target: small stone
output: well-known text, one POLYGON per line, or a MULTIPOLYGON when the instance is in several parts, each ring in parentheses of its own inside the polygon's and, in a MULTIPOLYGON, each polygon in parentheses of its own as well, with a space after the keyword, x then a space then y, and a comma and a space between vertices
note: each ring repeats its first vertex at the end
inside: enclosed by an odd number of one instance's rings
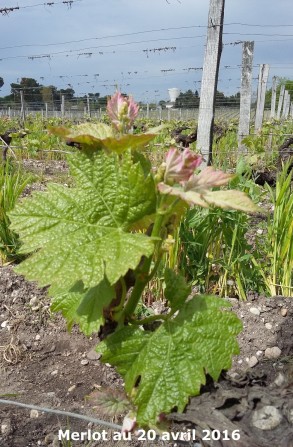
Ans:
POLYGON ((271 330, 273 326, 272 325, 271 323, 266 323, 265 325, 266 329, 271 330))
POLYGON ((36 306, 39 302, 38 298, 35 296, 31 298, 29 302, 30 306, 36 306))
POLYGON ((82 361, 80 362, 82 366, 85 366, 89 364, 89 360, 85 359, 82 359, 84 360, 80 360, 82 361))
POLYGON ((30 412, 30 418, 35 419, 39 417, 39 413, 38 410, 32 409, 30 412))
POLYGON ((253 307, 249 309, 251 313, 257 316, 261 315, 260 314, 260 310, 257 308, 253 307))
POLYGON ((101 353, 96 352, 96 351, 94 348, 90 350, 86 355, 87 359, 92 360, 99 360, 101 357, 101 353))
POLYGON ((286 317, 288 313, 288 309, 286 308, 282 308, 280 312, 283 317, 286 317))
POLYGON ((258 410, 255 410, 252 415, 252 425, 259 429, 264 430, 272 430, 278 426, 281 423, 282 419, 282 415, 278 409, 272 406, 267 405, 258 410))
POLYGON ((42 338, 41 337, 38 333, 35 337, 35 340, 38 341, 42 338))
POLYGON ((260 350, 256 352, 257 357, 258 356, 261 356, 263 353, 264 352, 260 350))
POLYGON ((33 311, 38 311, 40 308, 40 306, 38 305, 33 307, 30 309, 33 311))
POLYGON ((4 328, 8 325, 9 321, 7 320, 6 320, 1 323, 1 327, 4 328))
POLYGON ((261 235, 262 233, 263 235, 263 230, 261 229, 257 229, 257 234, 261 235))
POLYGON ((276 347, 268 348, 265 351, 265 357, 271 359, 276 359, 280 357, 281 353, 281 351, 279 347, 275 346, 276 347))
POLYGON ((1 425, 1 434, 4 435, 8 435, 12 432, 11 421, 9 418, 5 418, 7 419, 3 419, 1 425))
POLYGON ((58 374, 58 370, 53 370, 51 373, 52 376, 56 376, 58 374))
POLYGON ((45 444, 48 445, 53 442, 53 441, 55 437, 56 436, 52 433, 50 433, 46 435, 44 441, 45 444))
POLYGON ((256 356, 252 356, 249 360, 248 362, 248 366, 251 368, 257 365, 258 361, 258 360, 256 356))
POLYGON ((275 380, 274 381, 275 385, 279 387, 285 384, 286 380, 284 374, 280 373, 279 372, 275 380))
POLYGON ((68 388, 68 391, 69 393, 73 391, 76 387, 76 385, 72 385, 72 386, 68 388))

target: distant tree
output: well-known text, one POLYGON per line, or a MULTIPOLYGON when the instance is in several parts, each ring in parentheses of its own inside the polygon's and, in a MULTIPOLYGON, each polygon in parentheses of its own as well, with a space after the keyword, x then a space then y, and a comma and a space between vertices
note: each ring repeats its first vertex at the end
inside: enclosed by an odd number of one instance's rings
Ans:
POLYGON ((33 103, 31 102, 40 103, 42 102, 42 96, 41 91, 42 87, 35 79, 31 78, 21 78, 20 84, 14 83, 11 84, 11 94, 13 94, 16 100, 20 95, 20 90, 22 90, 24 94, 24 98, 27 103, 33 103))
POLYGON ((163 100, 160 100, 158 104, 162 109, 166 108, 166 106, 167 102, 163 100))
POLYGON ((177 98, 175 102, 175 107, 178 108, 198 108, 199 106, 199 96, 198 91, 193 92, 190 89, 185 92, 181 92, 177 98))
POLYGON ((4 81, 2 77, 0 77, 0 87, 1 89, 4 84, 4 81))
POLYGON ((72 100, 74 97, 75 92, 72 88, 68 88, 66 89, 60 89, 59 91, 60 95, 64 95, 65 96, 65 100, 72 100))

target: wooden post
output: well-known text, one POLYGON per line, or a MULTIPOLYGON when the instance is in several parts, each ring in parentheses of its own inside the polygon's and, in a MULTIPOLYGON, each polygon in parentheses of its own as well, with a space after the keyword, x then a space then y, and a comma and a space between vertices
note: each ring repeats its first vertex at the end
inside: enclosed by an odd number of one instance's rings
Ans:
POLYGON ((277 119, 279 120, 281 115, 281 111, 283 103, 285 89, 285 85, 282 85, 280 91, 279 99, 278 104, 277 115, 277 119))
POLYGON ((197 143, 197 147, 201 152, 204 158, 203 165, 206 166, 212 164, 212 154, 213 128, 215 108, 215 101, 217 86, 219 69, 222 47, 222 38, 224 15, 225 0, 210 0, 208 21, 207 40, 203 68, 199 109, 197 143))
POLYGON ((244 152, 247 150, 245 146, 241 144, 242 138, 249 134, 250 126, 251 105, 252 83, 253 54, 254 50, 254 42, 247 41, 243 42, 242 51, 242 73, 241 80, 240 103, 240 112, 239 123, 238 136, 239 152, 244 152))
POLYGON ((276 108, 276 100, 277 82, 277 78, 275 75, 272 80, 272 88, 271 105, 271 110, 270 117, 274 119, 275 118, 276 108))
POLYGON ((23 125, 25 121, 25 104, 23 90, 20 90, 20 94, 21 106, 21 118, 23 125))
POLYGON ((267 64, 262 64, 260 65, 259 76, 258 91, 257 100, 257 105, 255 121, 255 131, 257 131, 261 129, 262 125, 264 110, 265 100, 266 89, 269 71, 269 65, 267 64))

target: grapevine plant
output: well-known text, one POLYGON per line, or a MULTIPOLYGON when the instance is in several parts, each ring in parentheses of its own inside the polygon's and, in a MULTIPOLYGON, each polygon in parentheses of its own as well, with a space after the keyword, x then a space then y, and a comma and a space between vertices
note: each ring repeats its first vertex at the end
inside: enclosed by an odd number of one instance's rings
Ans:
POLYGON ((72 128, 52 128, 52 132, 62 137, 79 149, 67 158, 75 183, 73 188, 49 183, 46 192, 36 192, 29 198, 23 199, 10 214, 13 229, 21 236, 23 253, 31 255, 15 269, 29 279, 49 288, 53 311, 61 311, 70 329, 75 323, 86 336, 99 332, 103 340, 96 348, 102 355, 102 361, 113 365, 124 379, 126 392, 135 410, 137 423, 142 426, 155 425, 162 415, 174 409, 183 411, 191 395, 198 395, 207 373, 216 381, 222 370, 230 368, 232 355, 239 353, 236 337, 243 326, 224 299, 212 296, 192 296, 191 288, 179 274, 167 268, 164 275, 167 312, 137 320, 135 314, 145 288, 156 272, 170 240, 168 236, 175 228, 189 206, 230 208, 254 213, 257 209, 247 195, 239 191, 218 189, 231 180, 231 175, 209 167, 199 170, 202 158, 188 149, 181 152, 176 148, 170 148, 163 164, 155 170, 143 152, 144 147, 155 137, 157 131, 134 135, 129 132, 139 108, 133 100, 118 92, 109 100, 107 108, 112 125, 84 123, 72 128))

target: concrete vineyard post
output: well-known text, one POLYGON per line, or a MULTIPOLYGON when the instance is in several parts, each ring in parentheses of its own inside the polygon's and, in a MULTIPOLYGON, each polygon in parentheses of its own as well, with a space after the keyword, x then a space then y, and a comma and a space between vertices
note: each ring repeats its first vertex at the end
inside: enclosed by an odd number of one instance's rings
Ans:
POLYGON ((207 35, 207 40, 203 68, 199 109, 197 143, 197 147, 201 152, 204 158, 203 166, 209 165, 212 161, 212 150, 213 128, 215 109, 215 100, 217 87, 219 67, 222 48, 222 38, 224 15, 225 0, 210 0, 207 35))
POLYGON ((276 108, 276 101, 277 83, 277 78, 275 75, 272 80, 272 88, 271 105, 271 111, 270 116, 271 118, 275 118, 276 108))
POLYGON ((252 84, 252 71, 254 48, 254 41, 247 41, 243 42, 242 51, 242 70, 241 81, 240 104, 240 112, 239 123, 238 136, 239 152, 245 152, 246 150, 245 146, 241 144, 243 138, 247 135, 249 135, 250 126, 251 106, 252 84))
POLYGON ((280 91, 279 99, 278 103, 277 116, 278 121, 280 119, 281 113, 283 102, 285 89, 285 85, 282 85, 280 91))
POLYGON ((265 99, 266 89, 269 71, 269 65, 267 64, 262 64, 260 65, 259 76, 258 89, 257 100, 257 104, 255 122, 255 131, 259 131, 261 129, 262 125, 263 118, 264 112, 265 99))
POLYGON ((24 124, 25 121, 25 106, 24 95, 23 90, 20 90, 20 94, 21 106, 21 119, 24 124))

